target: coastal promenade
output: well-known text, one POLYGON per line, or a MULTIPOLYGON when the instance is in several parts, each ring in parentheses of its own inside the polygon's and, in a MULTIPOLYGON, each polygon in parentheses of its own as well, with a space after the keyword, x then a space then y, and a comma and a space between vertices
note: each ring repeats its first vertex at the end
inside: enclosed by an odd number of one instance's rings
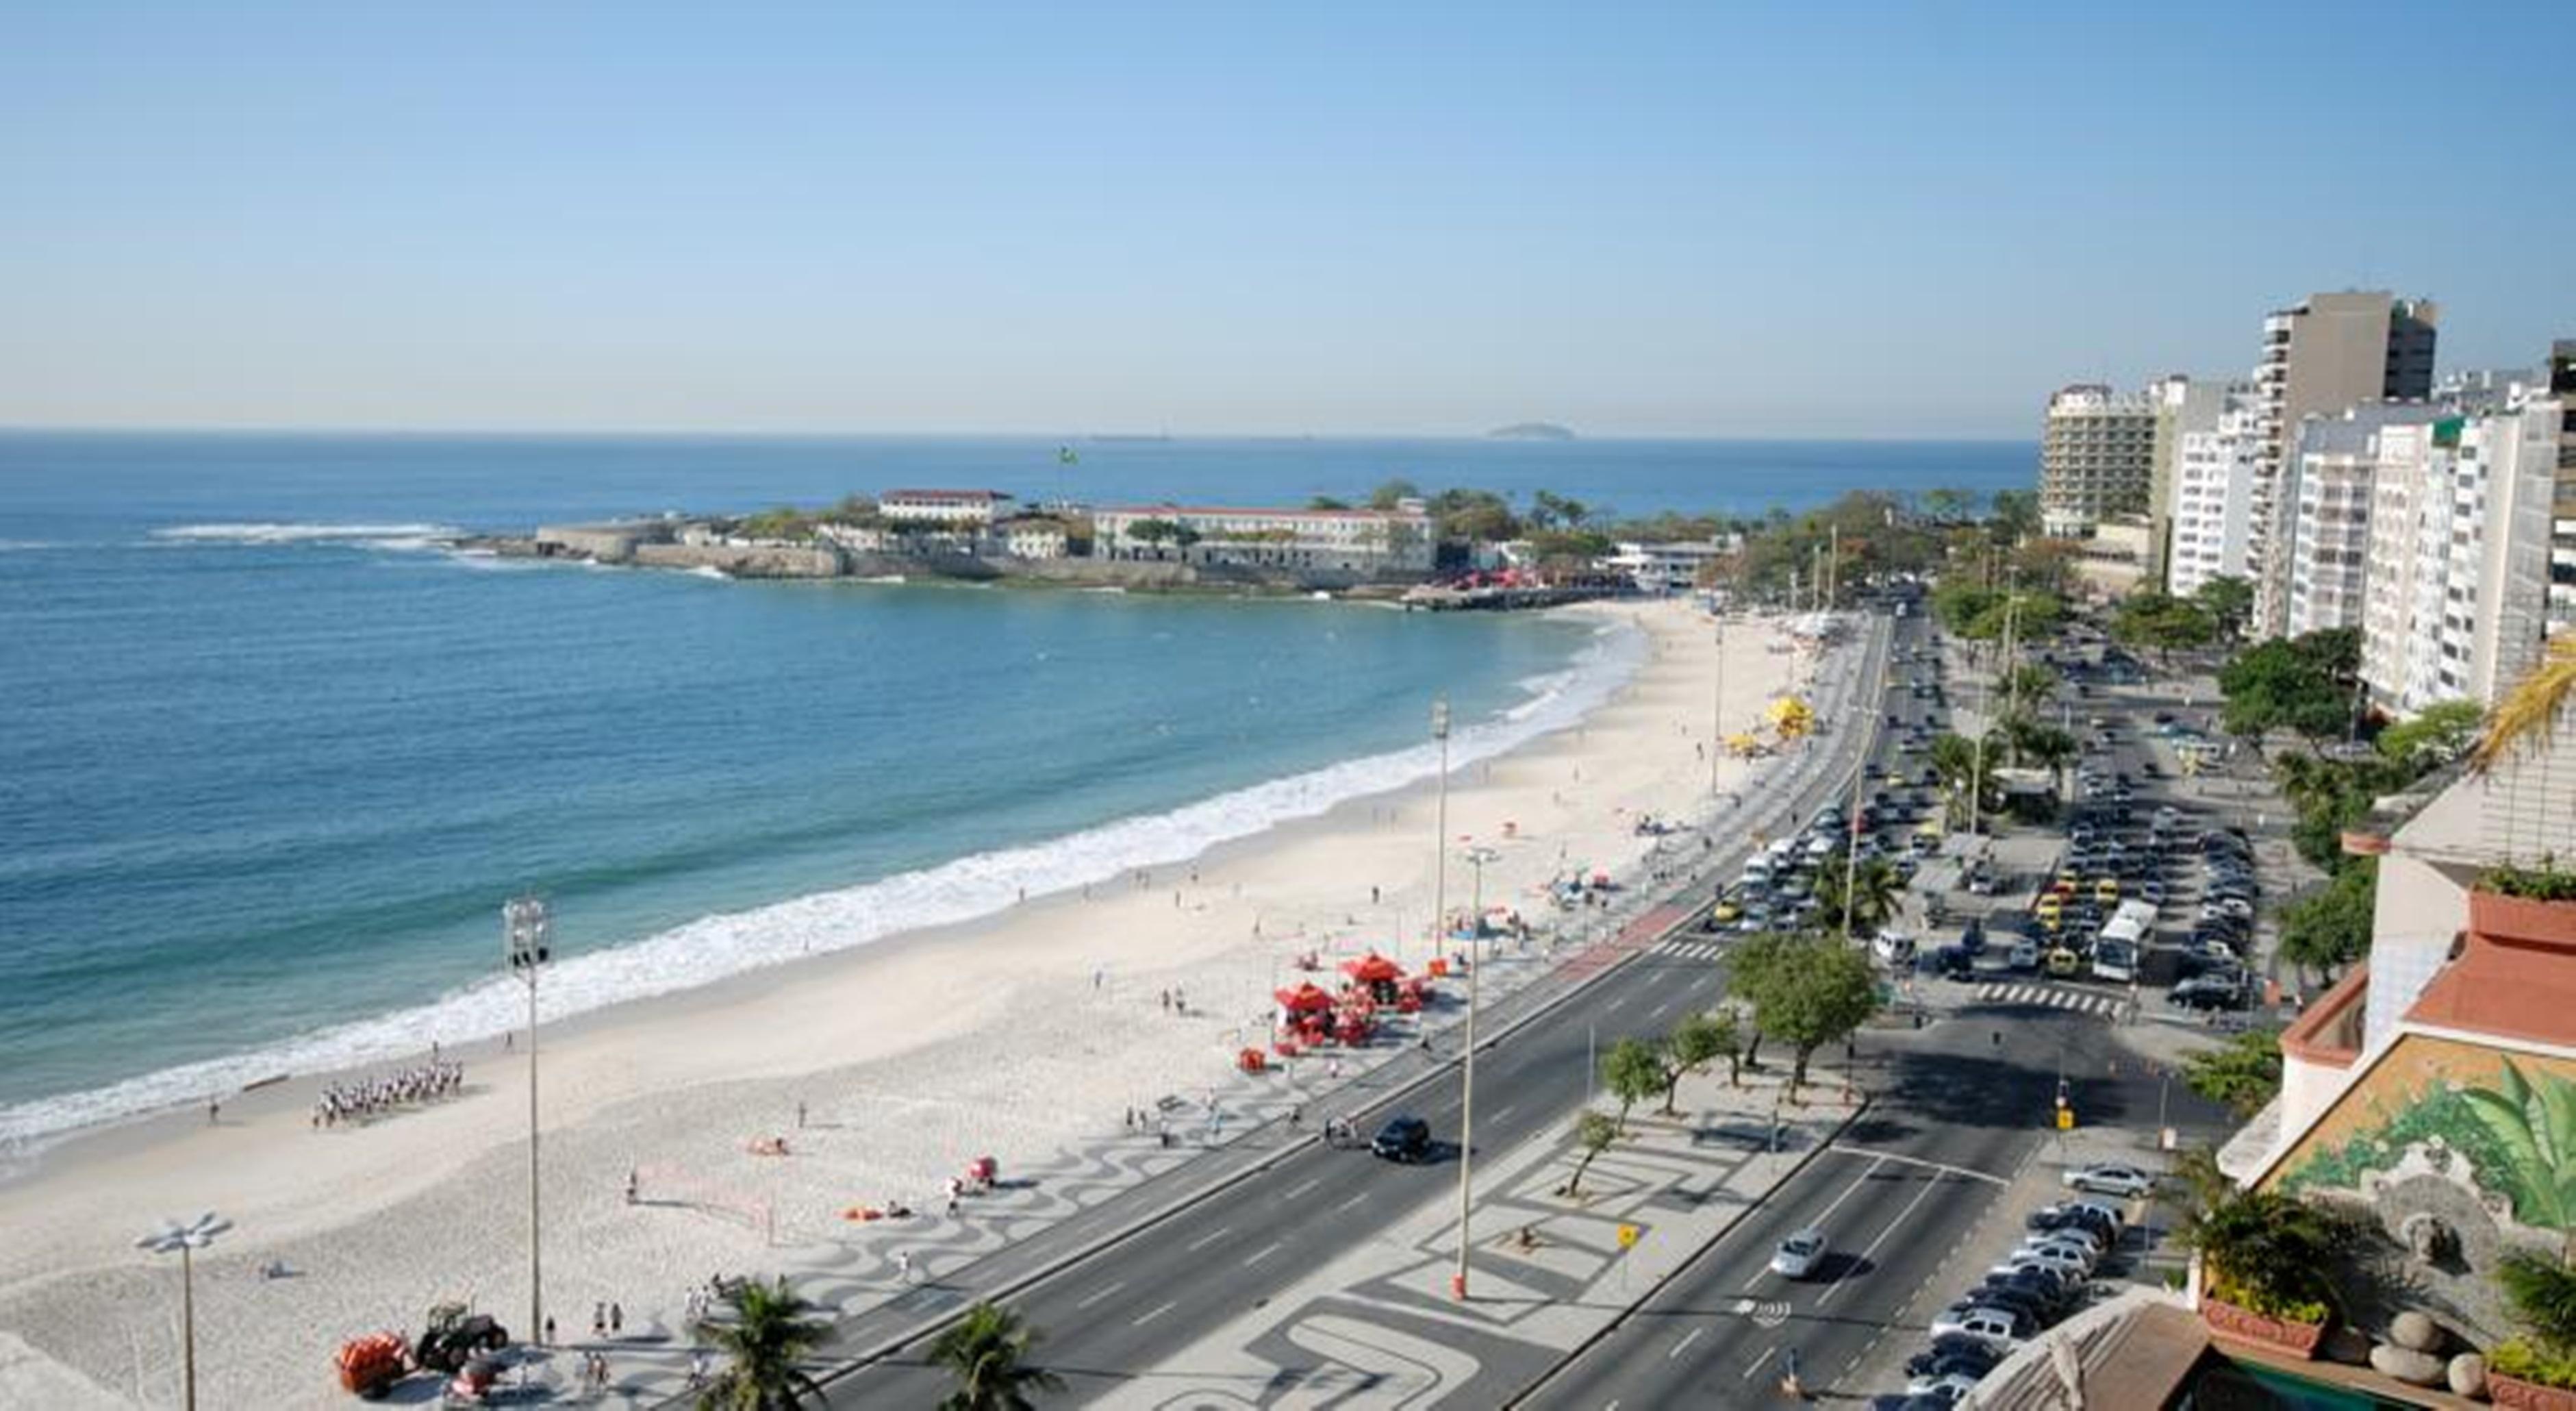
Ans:
MULTIPOLYGON (((1254 1307, 1281 1319, 1330 1290, 1317 1284, 1319 1263, 1340 1251, 1387 1252, 1436 1246, 1452 1186, 1446 1161, 1404 1168, 1324 1145, 1313 1131, 1323 1115, 1354 1114, 1363 1135, 1396 1110, 1425 1116, 1438 1134, 1457 1131, 1454 1048, 1435 1037, 1430 1053, 1400 1048, 1338 1091, 1219 1094, 1218 1104, 1261 1122, 1224 1152, 1154 1178, 989 1256, 970 1245, 913 1259, 920 1286, 904 1285, 884 1245, 873 1267, 881 1302, 844 1322, 824 1356, 869 1364, 828 1381, 837 1403, 930 1404, 944 1375, 918 1358, 925 1337, 975 1299, 1008 1299, 1049 1334, 1044 1357, 1092 1397, 1117 1388, 1122 1399, 1190 1386, 1226 1405, 1246 1384, 1293 1383, 1314 1357, 1290 1352, 1268 1371, 1177 1377, 1166 1366, 1254 1307), (1303 1128, 1289 1128, 1283 1110, 1301 1102, 1309 1116, 1303 1128)), ((1507 997, 1489 1006, 1480 1040, 1479 1150, 1502 1153, 1496 1189, 1511 1190, 1556 1159, 1564 1120, 1588 1094, 1593 1051, 1613 1034, 1656 1027, 1722 996, 1725 973, 1674 934, 1716 879, 1732 874, 1753 834, 1847 791, 1866 732, 1836 732, 1719 802, 1701 830, 1604 922, 1564 931, 1495 965, 1507 997)), ((1723 1165, 1676 1178, 1736 1194, 1699 1203, 1703 1218, 1748 1200, 1842 1119, 1791 1114, 1778 1159, 1729 1139, 1723 1165)), ((1828 717, 1850 719, 1884 670, 1887 634, 1883 621, 1834 656, 1809 692, 1828 717)), ((1445 1304, 1447 1268, 1435 1250, 1399 1268, 1373 1269, 1366 1278, 1393 1280, 1415 1304, 1445 1304)), ((1094 1154, 1108 1170, 1165 1156, 1141 1140, 1094 1154)), ((1706 1235, 1667 1233, 1641 1263, 1673 1259, 1706 1235)), ((659 1369, 625 1382, 642 1398, 679 1388, 659 1369)), ((1494 1361, 1502 1378, 1533 1376, 1547 1364, 1524 1355, 1494 1361)), ((1509 1269, 1495 1275, 1503 1306, 1527 1300, 1509 1269)), ((1470 1399, 1501 1396, 1519 1382, 1487 1378, 1470 1399)), ((1750 1108, 1711 1121, 1746 1131, 1750 1108)), ((1574 1337, 1591 1314, 1552 1323, 1574 1337)), ((1437 1035, 1458 1021, 1453 1011, 1431 1026, 1437 1035)))
MULTIPOLYGON (((834 1311, 862 1313, 896 1295, 896 1261, 910 1253, 919 1300, 999 1287, 1295 1146, 1275 1120, 1300 1096, 1311 1113, 1392 1093, 1432 1062, 1398 1045, 1350 1056, 1343 1077, 1366 1085, 1329 1099, 1322 1063, 1251 1078, 1232 1072, 1230 1054, 1267 1032, 1268 995, 1309 951, 1331 962, 1376 946, 1418 966, 1431 892, 1431 789, 1412 784, 1134 878, 1031 900, 1000 915, 549 1028, 545 1079, 548 1302, 565 1352, 584 1344, 594 1309, 621 1306, 619 1334, 598 1339, 627 1400, 677 1391, 686 1371, 684 1296, 709 1275, 785 1270, 834 1311), (1005 1187, 946 1218, 937 1190, 968 1158, 999 1155, 1005 1187), (902 1197, 922 1216, 861 1226, 838 1213, 902 1197), (1121 1108, 1149 1109, 1184 1146, 1122 1129, 1121 1108), (784 1135, 792 1157, 747 1155, 752 1138, 784 1135), (1187 990, 1186 1015, 1159 1011, 1157 993, 1187 990), (968 1284, 959 1272, 988 1260, 998 1282, 968 1284), (630 1170, 642 1176, 638 1204, 619 1194, 630 1170)), ((333 1405, 325 1365, 338 1339, 377 1327, 415 1327, 429 1302, 462 1297, 516 1325, 525 1321, 525 1105, 513 1101, 518 1062, 497 1045, 463 1052, 468 1090, 455 1101, 366 1129, 313 1133, 296 1092, 226 1107, 220 1126, 170 1121, 48 1159, 37 1176, 0 1191, 0 1217, 31 1238, 0 1255, 0 1326, 25 1338, 30 1359, 146 1404, 174 1399, 176 1323, 167 1276, 114 1236, 137 1210, 216 1204, 238 1228, 197 1270, 200 1378, 218 1404, 333 1405), (282 1281, 256 1277, 272 1259, 295 1271, 282 1281)), ((1712 799, 1706 750, 1715 663, 1705 619, 1679 603, 1570 609, 1641 644, 1635 676, 1577 724, 1454 771, 1448 832, 1494 841, 1484 897, 1522 910, 1551 937, 1492 959, 1481 1036, 1652 939, 1628 928, 1651 907, 1650 885, 1729 858, 1689 831, 1654 836, 1640 822, 1690 823, 1712 799), (1627 909, 1576 909, 1548 928, 1548 879, 1598 870, 1621 877, 1627 909)), ((1858 741, 1836 730, 1793 757, 1720 767, 1721 831, 1772 827, 1822 794, 1800 783, 1858 741)), ((1785 636, 1748 619, 1726 638, 1728 718, 1748 721, 1793 680, 1785 636)), ((1828 720, 1852 718, 1854 652, 1842 648, 1808 692, 1828 720)), ((852 1338, 921 1321, 910 1304, 853 1327, 852 1338)), ((1453 860, 1449 898, 1462 903, 1472 882, 1453 860)), ((1435 1028, 1457 1022, 1455 1003, 1434 1008, 1435 1028)))

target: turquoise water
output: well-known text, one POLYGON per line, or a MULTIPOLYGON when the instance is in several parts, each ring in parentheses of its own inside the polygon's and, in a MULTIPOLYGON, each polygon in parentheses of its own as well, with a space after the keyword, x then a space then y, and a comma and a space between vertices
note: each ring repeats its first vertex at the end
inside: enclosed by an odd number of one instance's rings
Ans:
MULTIPOLYGON (((536 888, 553 901, 560 954, 548 1009, 565 1013, 996 908, 1012 899, 1152 865, 1426 772, 1425 709, 1445 690, 1480 753, 1572 718, 1633 666, 1634 646, 1559 622, 1337 605, 914 586, 767 584, 463 558, 432 548, 427 534, 637 510, 746 508, 902 484, 988 484, 1030 495, 1284 499, 1362 492, 1390 472, 1439 483, 1542 483, 1584 495, 1586 472, 1640 508, 1742 503, 1744 448, 1607 450, 1458 443, 1086 446, 1076 468, 1032 442, 750 442, 0 435, 0 927, 0 1139, 38 1136, 282 1071, 382 1056, 504 1028, 510 995, 496 983, 500 900, 536 888)), ((1845 475, 2021 476, 2025 447, 1980 450, 1843 448, 1845 475)))

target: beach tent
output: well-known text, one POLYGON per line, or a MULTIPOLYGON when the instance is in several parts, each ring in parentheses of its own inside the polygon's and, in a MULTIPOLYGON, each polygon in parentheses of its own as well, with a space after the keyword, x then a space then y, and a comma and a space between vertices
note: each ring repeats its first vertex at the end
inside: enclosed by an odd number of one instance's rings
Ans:
POLYGON ((1401 981, 1405 973, 1397 963, 1372 951, 1362 958, 1343 962, 1340 968, 1353 982, 1371 985, 1401 981))
POLYGON ((1329 1012, 1336 1002, 1331 994, 1310 982, 1293 989, 1282 989, 1275 992, 1275 996, 1283 1013, 1289 1015, 1329 1012))

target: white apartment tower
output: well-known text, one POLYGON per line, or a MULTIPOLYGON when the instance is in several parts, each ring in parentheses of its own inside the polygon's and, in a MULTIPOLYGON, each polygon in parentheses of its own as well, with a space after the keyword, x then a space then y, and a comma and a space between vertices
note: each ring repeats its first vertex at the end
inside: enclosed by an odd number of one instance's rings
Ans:
POLYGON ((2150 538, 2148 568, 2152 581, 2166 581, 2169 576, 2173 535, 2172 508, 2175 502, 2181 440, 2187 435, 2214 431, 2222 414, 2241 390, 2241 385, 2175 374, 2158 378, 2148 383, 2147 396, 2154 410, 2148 504, 2150 538))
POLYGON ((2363 677, 2376 703, 2393 714, 2409 716, 2441 701, 2463 699, 2491 705, 2536 658, 2548 628, 2552 522, 2562 403, 2533 395, 2504 410, 2388 424, 2375 432, 2375 481, 2363 629, 2363 677))
POLYGON ((2188 596, 2215 577, 2250 578, 2248 551, 2253 468, 2259 434, 2259 413, 2243 395, 2230 397, 2210 429, 2181 431, 2176 437, 2171 493, 2168 508, 2167 592, 2188 596))
POLYGON ((2249 550, 2257 588, 2253 627, 2258 635, 2287 631, 2292 587, 2293 456, 2302 423, 2312 416, 2332 416, 2349 407, 2375 400, 2425 398, 2431 391, 2438 309, 2430 300, 2398 300, 2385 291, 2320 294, 2265 317, 2261 358, 2253 378, 2258 427, 2250 509, 2249 550))

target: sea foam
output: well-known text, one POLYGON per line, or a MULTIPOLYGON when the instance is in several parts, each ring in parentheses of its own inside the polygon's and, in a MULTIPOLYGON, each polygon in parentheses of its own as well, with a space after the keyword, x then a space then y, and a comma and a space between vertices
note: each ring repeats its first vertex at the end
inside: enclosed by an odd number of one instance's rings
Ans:
MULTIPOLYGON (((540 994, 542 1017, 552 1021, 627 1001, 682 991, 807 956, 852 949, 898 933, 992 916, 1027 894, 1058 892, 1192 859, 1211 847, 1324 813, 1339 803, 1430 779, 1439 767, 1437 746, 1427 743, 1263 782, 1162 813, 1122 819, 1040 843, 965 856, 937 866, 737 912, 706 917, 639 940, 569 957, 550 967, 540 994)), ((425 1051, 433 1040, 453 1044, 494 1037, 525 1022, 525 991, 512 979, 496 976, 423 1004, 336 1026, 244 1053, 173 1067, 101 1087, 0 1109, 0 1143, 22 1157, 77 1129, 181 1107, 288 1073, 312 1073, 390 1060, 425 1051)), ((1628 624, 1605 624, 1562 671, 1520 681, 1528 696, 1491 718, 1462 726, 1451 737, 1452 772, 1578 722, 1628 681, 1645 660, 1645 635, 1628 624)), ((337 525, 339 537, 365 537, 337 525)))
POLYGON ((254 545, 342 542, 395 551, 417 551, 443 547, 464 532, 456 527, 429 523, 349 524, 293 522, 222 522, 164 527, 149 531, 152 539, 175 543, 224 543, 254 545))

